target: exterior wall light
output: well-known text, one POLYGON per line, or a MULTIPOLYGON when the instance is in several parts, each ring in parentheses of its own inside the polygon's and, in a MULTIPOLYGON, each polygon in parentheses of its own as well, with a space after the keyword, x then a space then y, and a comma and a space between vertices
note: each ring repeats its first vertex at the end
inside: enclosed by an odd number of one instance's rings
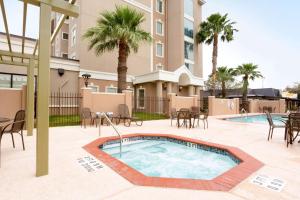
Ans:
POLYGON ((83 74, 82 76, 84 80, 85 87, 88 87, 88 82, 91 77, 91 75, 89 74, 83 74))

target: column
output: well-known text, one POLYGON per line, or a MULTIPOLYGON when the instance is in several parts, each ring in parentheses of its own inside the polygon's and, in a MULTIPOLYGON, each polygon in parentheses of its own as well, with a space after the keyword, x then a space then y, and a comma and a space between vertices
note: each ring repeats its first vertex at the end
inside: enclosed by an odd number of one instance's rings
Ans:
POLYGON ((167 94, 173 93, 172 92, 172 84, 173 83, 169 82, 167 84, 167 94))
POLYGON ((157 81, 156 84, 156 111, 157 113, 161 113, 163 112, 162 108, 163 106, 163 102, 162 98, 163 88, 162 88, 163 86, 162 81, 157 81))
POLYGON ((26 108, 27 106, 26 113, 26 120, 27 136, 31 136, 33 135, 34 123, 34 67, 35 63, 34 59, 30 59, 29 61, 29 65, 27 69, 27 95, 26 108))
POLYGON ((194 89, 195 91, 194 87, 195 86, 189 85, 188 88, 188 96, 193 96, 194 94, 194 89))
POLYGON ((48 174, 49 169, 49 95, 50 85, 49 81, 50 71, 50 54, 51 20, 51 6, 41 2, 40 7, 40 15, 39 38, 38 72, 37 97, 37 133, 36 156, 36 176, 43 176, 48 174))

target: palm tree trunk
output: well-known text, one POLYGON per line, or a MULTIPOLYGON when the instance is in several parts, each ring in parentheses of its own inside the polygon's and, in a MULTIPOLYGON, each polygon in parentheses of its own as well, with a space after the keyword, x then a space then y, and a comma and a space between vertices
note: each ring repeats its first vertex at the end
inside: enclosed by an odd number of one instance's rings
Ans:
POLYGON ((212 63, 212 72, 213 82, 212 86, 213 92, 213 96, 217 95, 216 94, 216 76, 217 64, 218 48, 218 34, 214 34, 213 48, 212 63))
POLYGON ((127 44, 123 42, 120 42, 119 45, 119 49, 118 66, 118 70, 117 68, 118 74, 118 93, 122 93, 122 91, 126 89, 127 81, 126 83, 127 69, 127 44))
POLYGON ((226 88, 225 81, 222 81, 222 97, 225 98, 226 96, 226 88))
POLYGON ((249 85, 248 80, 248 76, 245 76, 243 79, 243 95, 242 100, 243 108, 247 110, 247 103, 248 87, 248 83, 249 85))

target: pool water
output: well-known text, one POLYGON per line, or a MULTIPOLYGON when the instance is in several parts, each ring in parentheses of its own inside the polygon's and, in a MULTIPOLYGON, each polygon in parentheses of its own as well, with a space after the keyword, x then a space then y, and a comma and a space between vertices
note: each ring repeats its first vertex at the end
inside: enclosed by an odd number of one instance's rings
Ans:
MULTIPOLYGON (((225 120, 236 122, 249 123, 255 123, 268 124, 267 118, 265 114, 261 114, 263 115, 258 115, 248 116, 238 117, 226 118, 225 120)), ((283 122, 279 120, 282 120, 282 117, 279 115, 272 115, 272 117, 274 124, 281 125, 283 125, 283 122)))
POLYGON ((197 179, 210 180, 218 176, 239 164, 238 161, 234 160, 231 156, 206 150, 199 148, 188 147, 188 146, 170 141, 150 140, 138 140, 136 141, 130 141, 123 144, 123 151, 121 159, 120 157, 118 144, 105 145, 102 150, 143 174, 147 176, 158 177, 176 178, 197 179))

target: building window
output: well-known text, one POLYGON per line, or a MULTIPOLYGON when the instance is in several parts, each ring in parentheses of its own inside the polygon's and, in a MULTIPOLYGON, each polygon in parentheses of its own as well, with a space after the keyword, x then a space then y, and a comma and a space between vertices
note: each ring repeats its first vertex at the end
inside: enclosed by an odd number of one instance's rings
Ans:
POLYGON ((139 88, 138 90, 137 99, 138 97, 137 105, 138 103, 138 108, 145 108, 145 89, 143 88, 139 88))
POLYGON ((164 1, 162 0, 156 0, 156 11, 162 14, 164 13, 164 1))
POLYGON ((62 53, 62 58, 68 59, 68 54, 66 53, 62 53))
POLYGON ((184 41, 184 47, 185 59, 189 60, 194 61, 194 44, 186 41, 184 41))
POLYGON ((195 66, 191 63, 186 62, 185 65, 190 71, 193 71, 193 66, 195 66))
POLYGON ((111 85, 112 86, 106 86, 105 91, 107 93, 117 93, 117 87, 115 87, 111 85))
POLYGON ((164 57, 164 55, 163 51, 164 51, 163 47, 163 43, 159 43, 161 42, 157 43, 156 44, 156 56, 159 57, 164 57))
POLYGON ((88 84, 88 88, 91 88, 92 92, 99 92, 99 86, 95 85, 92 83, 89 85, 88 84))
POLYGON ((194 14, 192 13, 194 13, 193 8, 194 10, 193 1, 194 0, 184 0, 184 11, 185 15, 187 15, 193 18, 194 14))
POLYGON ((72 36, 71 45, 72 47, 76 45, 76 27, 73 27, 72 32, 72 36))
POLYGON ((15 88, 22 88, 22 86, 27 84, 27 76, 21 75, 12 75, 12 87, 15 88))
POLYGON ((163 22, 159 21, 157 21, 156 24, 156 34, 164 36, 162 35, 164 35, 163 26, 163 22))
POLYGON ((9 74, 0 74, 0 87, 3 88, 9 88, 13 87, 11 85, 11 75, 9 74))
POLYGON ((184 21, 184 32, 185 36, 192 38, 194 38, 194 23, 188 19, 185 18, 184 21))
POLYGON ((24 85, 26 85, 27 81, 27 76, 25 75, 8 74, 7 74, 0 74, 0 88, 20 88, 24 85))
POLYGON ((62 32, 62 39, 64 40, 68 40, 68 33, 62 32))

